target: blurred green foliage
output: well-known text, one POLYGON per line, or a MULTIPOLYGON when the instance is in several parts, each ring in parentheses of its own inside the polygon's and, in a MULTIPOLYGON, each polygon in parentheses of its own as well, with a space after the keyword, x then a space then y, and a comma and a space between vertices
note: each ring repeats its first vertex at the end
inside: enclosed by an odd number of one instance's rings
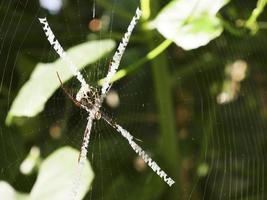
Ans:
MULTIPOLYGON (((116 133, 101 122, 97 125, 90 142, 88 158, 91 162, 93 173, 88 166, 86 184, 82 184, 84 193, 89 191, 84 199, 243 199, 266 199, 266 133, 267 106, 266 95, 267 83, 265 66, 267 49, 266 40, 267 15, 264 9, 267 1, 215 0, 174 0, 170 1, 158 0, 142 0, 140 4, 143 12, 143 19, 134 32, 120 67, 120 71, 116 74, 114 88, 119 91, 121 106, 113 110, 105 104, 105 111, 112 114, 136 136, 144 141, 142 145, 150 152, 163 169, 175 179, 176 183, 171 189, 149 169, 144 167, 132 151, 116 133), (89 187, 94 173, 95 178, 89 187)), ((13 1, 0 2, 0 38, 1 90, 0 165, 0 195, 14 195, 16 199, 27 199, 29 194, 35 193, 35 199, 41 199, 38 195, 49 192, 52 187, 65 194, 66 187, 57 185, 60 175, 55 175, 46 183, 40 183, 40 177, 49 175, 57 167, 62 167, 59 173, 69 172, 77 163, 76 152, 68 148, 64 154, 51 161, 51 157, 58 155, 52 152, 61 147, 67 145, 79 148, 86 119, 85 113, 79 112, 60 91, 55 72, 59 71, 67 86, 77 91, 78 85, 65 68, 47 42, 37 18, 46 16, 57 37, 64 47, 75 53, 75 61, 89 82, 97 86, 105 75, 115 40, 119 42, 139 2, 118 0, 76 1, 65 1, 62 10, 57 14, 51 14, 40 6, 38 1, 13 1), (33 145, 39 147, 41 154, 32 171, 28 175, 23 174, 20 167, 33 145), (102 23, 100 28, 92 27, 92 16, 93 12, 102 23), (41 67, 42 72, 35 75, 41 67)))
MULTIPOLYGON (((7 200, 25 200, 29 199, 34 200, 34 199, 43 200, 47 199, 48 200, 67 199, 71 194, 72 181, 74 176, 77 165, 73 160, 77 159, 79 155, 78 151, 68 147, 63 147, 52 154, 41 163, 38 175, 35 183, 30 193, 31 194, 22 194, 15 191, 11 186, 4 182, 0 182, 0 190, 1 198, 7 200)), ((93 179, 94 175, 88 161, 85 165, 81 182, 81 185, 79 197, 81 200, 85 195, 93 179)))
MULTIPOLYGON (((56 62, 43 64, 44 63, 39 63, 35 66, 34 70, 31 74, 30 79, 24 84, 14 102, 8 114, 6 121, 7 125, 11 125, 13 117, 33 117, 40 113, 44 108, 47 101, 52 95, 60 86, 60 82, 54 72, 58 72, 60 76, 63 83, 72 77, 71 72, 62 60, 59 59, 55 61, 56 62)), ((113 49, 115 45, 112 40, 92 41, 78 45, 70 49, 67 53, 70 58, 75 64, 76 67, 80 70, 86 66, 90 64, 95 62, 105 55, 113 49), (95 52, 92 54, 88 54, 88 52, 95 52)))

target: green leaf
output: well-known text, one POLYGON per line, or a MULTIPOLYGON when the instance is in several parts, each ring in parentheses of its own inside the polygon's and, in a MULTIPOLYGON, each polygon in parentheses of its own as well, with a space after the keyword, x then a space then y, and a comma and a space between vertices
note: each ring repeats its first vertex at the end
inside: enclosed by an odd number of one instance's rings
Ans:
POLYGON ((7 183, 3 181, 0 181, 0 199, 7 200, 26 200, 30 197, 28 195, 19 193, 14 190, 12 186, 11 186, 7 183))
MULTIPOLYGON (((16 191, 7 183, 3 181, 0 182, 0 199, 7 200, 52 200, 67 199, 71 193, 75 173, 78 167, 78 160, 79 152, 73 148, 67 147, 63 147, 53 153, 47 158, 41 164, 37 179, 32 189, 30 194, 23 194, 16 191)), ((78 199, 82 199, 88 191, 94 177, 94 174, 88 160, 86 161, 82 174, 78 199)))
MULTIPOLYGON (((6 119, 6 124, 10 125, 15 117, 34 117, 43 110, 46 102, 52 95, 60 86, 59 80, 57 79, 56 72, 58 72, 63 82, 67 81, 73 76, 68 67, 67 64, 60 59, 59 59, 54 62, 45 64, 41 63, 37 64, 28 81, 23 85, 13 103, 6 119)), ((92 41, 81 44, 71 48, 67 51, 68 55, 71 59, 76 65, 78 69, 81 69, 88 65, 93 63, 111 51, 115 46, 115 42, 112 40, 102 40, 98 41, 92 41)))
MULTIPOLYGON (((31 200, 52 200, 67 199, 71 194, 71 189, 73 185, 73 179, 78 166, 78 160, 79 152, 69 147, 65 147, 58 150, 48 157, 44 161, 41 166, 37 179, 30 194, 31 200)), ((87 192, 92 182, 94 175, 92 170, 88 161, 87 161, 85 165, 84 169, 82 173, 82 179, 80 185, 79 199, 83 198, 87 192)))
POLYGON ((164 37, 171 40, 181 47, 186 50, 194 49, 207 44, 212 40, 220 35, 223 31, 223 27, 221 21, 216 16, 217 12, 230 0, 173 0, 160 12, 152 24, 164 37))

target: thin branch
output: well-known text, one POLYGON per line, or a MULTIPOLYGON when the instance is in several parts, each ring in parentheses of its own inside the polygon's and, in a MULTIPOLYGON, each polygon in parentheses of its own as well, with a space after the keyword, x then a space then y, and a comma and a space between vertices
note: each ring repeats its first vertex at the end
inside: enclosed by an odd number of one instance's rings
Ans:
POLYGON ((247 21, 246 20, 245 26, 251 30, 253 34, 257 32, 259 27, 258 28, 257 19, 264 10, 265 7, 267 3, 267 0, 258 0, 256 8, 254 9, 251 15, 247 21))
MULTIPOLYGON (((123 78, 128 74, 134 71, 140 67, 147 62, 154 59, 167 49, 172 43, 172 41, 168 39, 166 39, 160 44, 152 50, 144 57, 132 64, 125 68, 120 70, 114 75, 110 81, 112 83, 113 83, 123 78)), ((105 80, 105 78, 101 79, 98 82, 99 85, 103 85, 105 80)))

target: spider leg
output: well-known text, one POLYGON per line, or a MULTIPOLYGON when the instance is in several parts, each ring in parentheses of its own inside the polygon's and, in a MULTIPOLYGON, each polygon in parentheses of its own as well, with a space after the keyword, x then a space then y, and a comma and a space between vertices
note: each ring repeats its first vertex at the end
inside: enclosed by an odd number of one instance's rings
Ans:
POLYGON ((78 160, 78 163, 77 174, 75 174, 72 191, 71 198, 70 198, 71 200, 76 199, 74 200, 78 199, 80 186, 80 181, 81 179, 84 166, 86 163, 88 148, 92 126, 93 120, 93 116, 94 115, 90 114, 89 115, 86 127, 84 132, 83 141, 80 152, 78 160))
POLYGON ((79 102, 74 98, 73 97, 67 90, 64 86, 62 82, 58 73, 59 72, 55 72, 57 73, 57 76, 60 82, 61 86, 61 87, 63 90, 65 94, 77 107, 82 108, 83 108, 81 103, 79 102))
POLYGON ((92 117, 90 113, 88 120, 85 131, 84 132, 83 141, 81 147, 80 153, 78 159, 78 163, 83 162, 86 160, 87 153, 87 149, 89 144, 90 135, 92 126, 93 119, 93 115, 92 117))
POLYGON ((132 19, 127 29, 127 31, 122 39, 111 61, 109 66, 109 70, 104 80, 104 83, 102 87, 101 92, 100 102, 101 104, 103 100, 110 89, 112 84, 110 83, 118 68, 122 57, 129 41, 131 35, 134 28, 141 16, 141 11, 138 6, 138 9, 137 7, 135 15, 132 19))
POLYGON ((168 176, 158 165, 155 161, 153 161, 151 157, 132 139, 134 138, 128 131, 123 128, 118 124, 106 116, 104 115, 103 114, 102 118, 126 139, 132 148, 148 165, 155 173, 159 176, 171 187, 175 182, 171 177, 168 177, 168 176))
POLYGON ((40 22, 50 44, 54 49, 60 57, 60 58, 66 62, 73 75, 78 79, 81 84, 81 86, 87 85, 87 84, 81 73, 72 61, 67 55, 63 48, 59 42, 56 38, 53 32, 50 27, 46 18, 38 18, 40 22))

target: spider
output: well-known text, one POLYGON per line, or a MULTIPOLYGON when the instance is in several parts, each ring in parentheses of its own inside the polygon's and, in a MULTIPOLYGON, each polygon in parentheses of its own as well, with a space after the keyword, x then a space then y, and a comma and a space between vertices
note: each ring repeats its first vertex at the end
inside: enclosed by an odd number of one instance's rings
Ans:
POLYGON ((88 119, 86 127, 84 133, 83 141, 81 147, 80 154, 78 160, 78 166, 82 167, 85 162, 87 158, 87 150, 89 142, 92 125, 93 120, 98 120, 103 119, 119 133, 126 139, 132 148, 148 165, 152 170, 156 173, 171 187, 175 182, 172 178, 167 175, 158 165, 155 161, 152 160, 149 156, 134 140, 135 138, 126 130, 100 110, 102 103, 111 87, 111 80, 118 68, 122 57, 130 38, 132 32, 134 28, 141 16, 141 11, 138 7, 134 16, 130 23, 130 24, 110 63, 109 69, 103 85, 101 89, 101 93, 95 88, 87 84, 79 70, 75 66, 75 65, 67 55, 53 33, 48 23, 46 18, 39 18, 39 20, 47 37, 47 39, 51 45, 61 58, 63 60, 67 63, 74 76, 80 81, 81 87, 77 94, 75 98, 70 94, 64 86, 57 72, 57 76, 60 82, 61 87, 66 95, 76 106, 85 110, 88 114, 88 119))

